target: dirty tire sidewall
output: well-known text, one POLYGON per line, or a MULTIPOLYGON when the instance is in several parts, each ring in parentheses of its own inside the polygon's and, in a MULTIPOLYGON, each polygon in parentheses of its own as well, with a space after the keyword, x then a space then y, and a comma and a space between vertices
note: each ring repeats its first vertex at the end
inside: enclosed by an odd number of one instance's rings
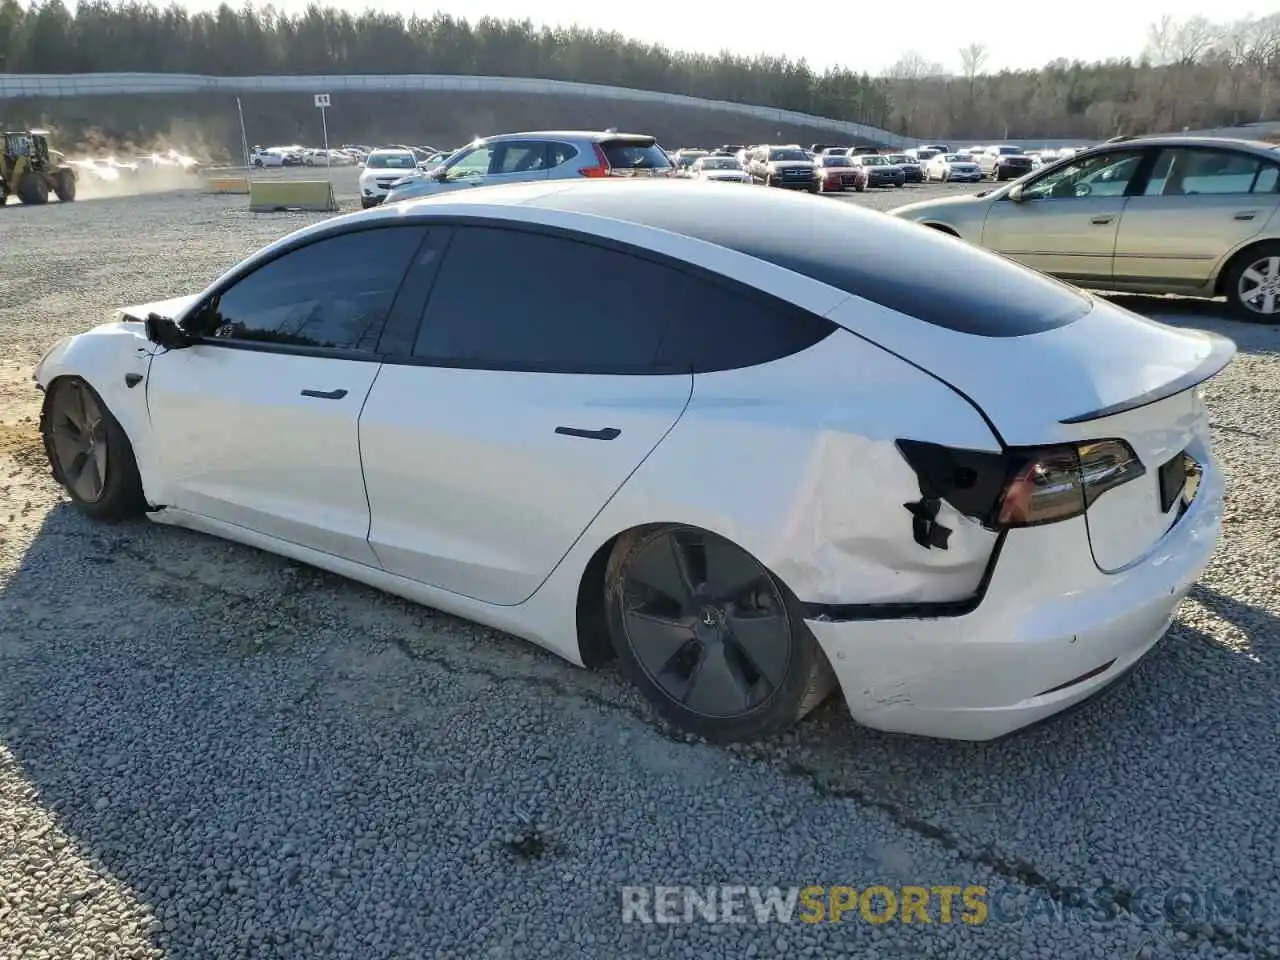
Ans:
POLYGON ((74 175, 68 170, 63 170, 58 173, 56 194, 60 202, 74 202, 76 198, 76 194, 77 184, 74 175))
POLYGON ((87 382, 75 377, 61 377, 51 384, 41 411, 40 430, 54 480, 65 490, 78 510, 94 520, 121 520, 139 516, 145 512, 146 505, 139 473, 131 444, 125 432, 101 397, 87 382), (107 448, 107 474, 102 496, 95 502, 81 500, 69 489, 62 476, 54 450, 52 432, 52 413, 61 391, 75 389, 77 384, 92 396, 102 412, 107 448))
POLYGON ((22 203, 32 205, 39 205, 47 203, 49 192, 48 185, 43 177, 28 171, 20 180, 18 186, 18 195, 22 203))
POLYGON ((678 729, 717 743, 745 742, 781 734, 823 701, 836 685, 834 675, 817 641, 798 614, 796 600, 784 584, 774 579, 786 603, 792 631, 791 655, 784 681, 768 700, 744 716, 732 718, 713 718, 694 713, 676 702, 652 680, 629 645, 623 623, 624 590, 630 563, 654 538, 682 529, 698 529, 672 525, 660 525, 634 531, 619 538, 610 555, 605 574, 605 603, 611 643, 618 657, 621 672, 649 701, 664 719, 678 729))

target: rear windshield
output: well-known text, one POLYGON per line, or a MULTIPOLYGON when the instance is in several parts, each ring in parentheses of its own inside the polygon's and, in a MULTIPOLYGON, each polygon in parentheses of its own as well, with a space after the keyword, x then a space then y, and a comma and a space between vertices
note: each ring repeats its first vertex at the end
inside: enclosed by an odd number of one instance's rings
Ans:
POLYGON ((599 144, 612 168, 619 169, 668 169, 672 166, 669 158, 654 141, 607 141, 599 144))
POLYGON ((783 149, 774 149, 769 151, 769 161, 810 161, 809 155, 802 150, 782 148, 783 149))
POLYGON ((411 169, 415 166, 416 161, 413 155, 409 153, 397 154, 375 154, 370 155, 367 160, 366 166, 370 168, 411 169))

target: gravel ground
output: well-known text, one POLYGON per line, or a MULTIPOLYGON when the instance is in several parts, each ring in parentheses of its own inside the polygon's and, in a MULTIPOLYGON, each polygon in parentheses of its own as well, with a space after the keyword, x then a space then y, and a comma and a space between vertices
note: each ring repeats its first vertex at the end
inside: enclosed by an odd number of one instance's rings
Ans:
MULTIPOLYGON (((29 228, 0 262, 0 872, 0 956, 17 958, 142 957, 888 957, 1280 957, 1277 798, 1280 631, 1276 569, 1280 422, 1270 401, 1280 392, 1279 332, 1221 320, 1214 305, 1127 297, 1124 304, 1169 321, 1220 330, 1241 344, 1241 358, 1209 387, 1217 446, 1231 479, 1225 541, 1168 636, 1131 677, 1080 710, 993 744, 929 742, 856 729, 836 697, 782 740, 744 748, 713 748, 671 736, 612 670, 582 672, 516 640, 243 547, 144 522, 99 527, 79 518, 47 478, 37 435, 32 366, 50 342, 104 319, 112 306, 196 290, 246 253, 315 217, 247 214, 243 198, 172 194, 3 211, 8 231, 29 228), (622 884, 866 884, 983 885, 1041 909, 1039 919, 1015 923, 920 924, 623 925, 618 904, 622 884), (1080 888, 1108 882, 1120 890, 1247 886, 1252 915, 1238 922, 1047 919, 1080 888)), ((945 187, 873 192, 854 201, 887 208, 945 187)))

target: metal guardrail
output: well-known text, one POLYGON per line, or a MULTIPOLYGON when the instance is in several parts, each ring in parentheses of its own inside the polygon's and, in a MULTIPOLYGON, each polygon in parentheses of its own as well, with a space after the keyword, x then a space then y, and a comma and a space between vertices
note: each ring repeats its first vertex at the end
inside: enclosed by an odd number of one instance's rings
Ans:
POLYGON ((202 93, 248 94, 261 93, 428 92, 484 92, 518 94, 565 95, 670 105, 725 112, 781 124, 804 125, 897 148, 905 148, 925 142, 872 126, 768 107, 598 84, 529 78, 441 75, 345 75, 224 77, 187 74, 125 73, 98 73, 94 74, 0 74, 0 100, 13 98, 202 93))

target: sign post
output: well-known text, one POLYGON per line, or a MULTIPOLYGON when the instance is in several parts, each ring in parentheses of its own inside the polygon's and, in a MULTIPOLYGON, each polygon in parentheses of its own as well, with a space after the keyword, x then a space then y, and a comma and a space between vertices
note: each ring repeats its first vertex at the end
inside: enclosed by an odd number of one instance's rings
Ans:
POLYGON ((327 176, 332 187, 331 158, 328 140, 326 110, 332 105, 329 93, 314 94, 314 106, 320 110, 322 125, 322 129, 326 161, 327 176))

